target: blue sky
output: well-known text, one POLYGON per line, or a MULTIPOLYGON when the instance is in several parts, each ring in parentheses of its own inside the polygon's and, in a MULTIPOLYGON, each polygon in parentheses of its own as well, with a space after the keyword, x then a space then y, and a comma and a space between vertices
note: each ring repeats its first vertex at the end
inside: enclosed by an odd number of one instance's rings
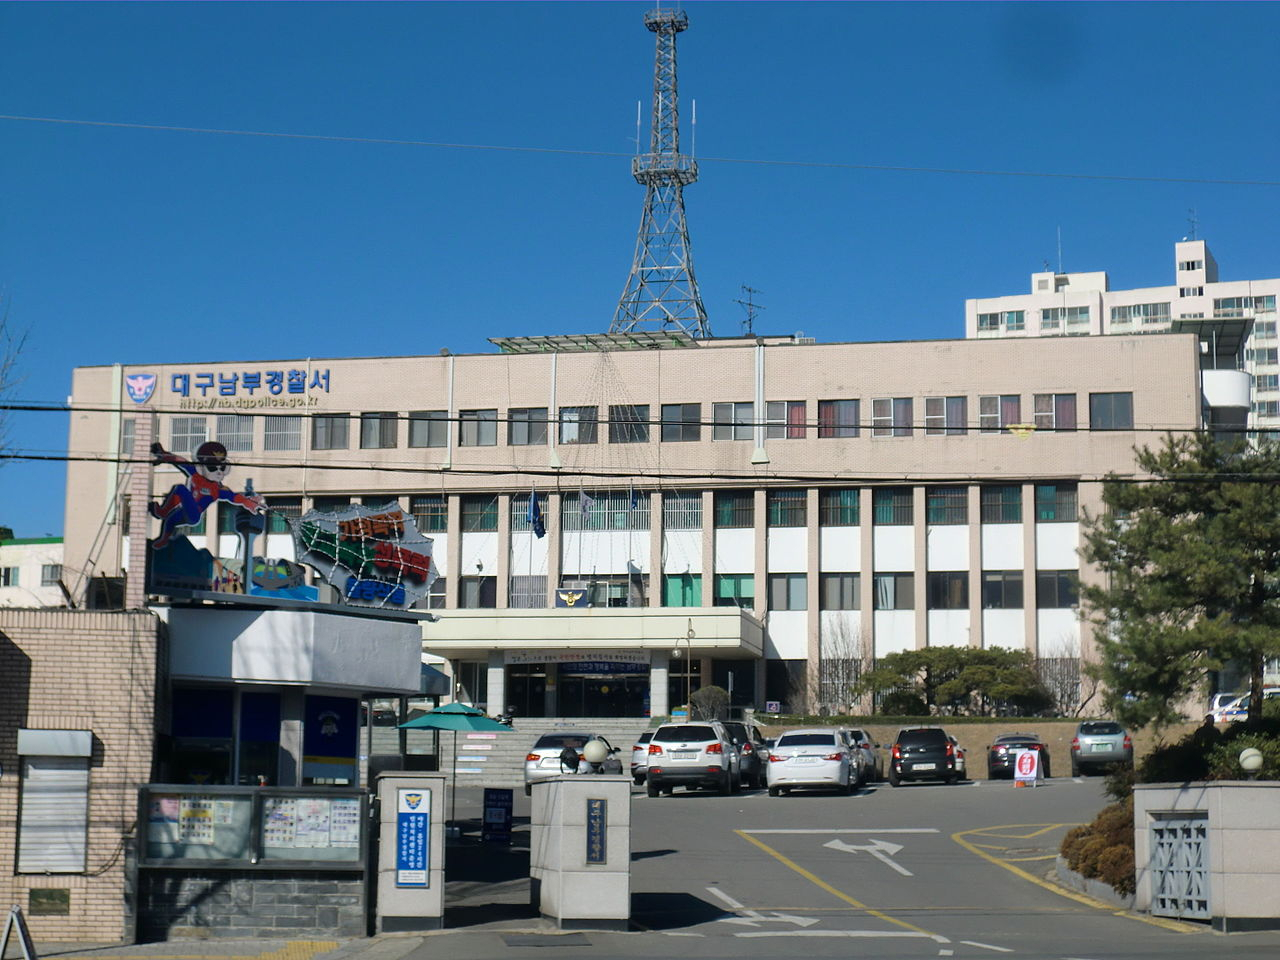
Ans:
MULTIPOLYGON (((110 4, 0 3, 0 115, 575 151, 571 153, 330 142, 0 120, 0 285, 13 325, 29 330, 16 400, 60 401, 76 365, 489 351, 488 337, 606 330, 629 269, 643 196, 623 155, 633 151, 635 104, 651 97, 654 40, 641 21, 649 3, 110 4)), ((1228 280, 1276 276, 1278 187, 857 170, 857 165, 1280 182, 1274 40, 1280 29, 1280 4, 692 3, 678 52, 683 119, 696 98, 701 180, 685 192, 695 267, 714 334, 741 332, 740 284, 761 290, 757 332, 806 334, 826 341, 962 337, 964 298, 1025 292, 1030 273, 1057 262, 1059 227, 1066 270, 1109 270, 1113 288, 1172 283, 1173 243, 1188 233, 1191 207, 1228 280)), ((64 466, 15 460, 0 468, 0 521, 25 537, 61 533, 64 466)), ((15 413, 8 424, 11 454, 65 453, 66 414, 15 413)))

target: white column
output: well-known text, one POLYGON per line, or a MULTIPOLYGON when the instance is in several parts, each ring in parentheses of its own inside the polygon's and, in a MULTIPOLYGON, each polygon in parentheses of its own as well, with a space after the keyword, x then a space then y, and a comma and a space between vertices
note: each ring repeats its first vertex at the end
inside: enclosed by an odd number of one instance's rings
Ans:
POLYGON ((668 696, 669 684, 669 654, 665 651, 654 650, 651 657, 650 680, 650 715, 655 717, 660 716, 666 716, 670 713, 668 696))
POLYGON ((488 713, 492 716, 505 713, 507 707, 505 687, 505 662, 503 650, 493 650, 488 652, 487 683, 487 697, 488 713))

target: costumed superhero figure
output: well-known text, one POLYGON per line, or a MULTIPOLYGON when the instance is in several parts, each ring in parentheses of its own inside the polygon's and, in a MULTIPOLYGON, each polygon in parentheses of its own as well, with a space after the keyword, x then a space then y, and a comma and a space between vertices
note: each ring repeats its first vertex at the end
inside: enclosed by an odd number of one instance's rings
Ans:
POLYGON ((153 543, 153 549, 165 549, 178 526, 192 526, 198 524, 206 509, 216 500, 229 501, 256 513, 266 511, 265 502, 259 497, 252 497, 233 491, 221 482, 230 469, 225 446, 213 440, 200 445, 196 451, 194 463, 180 456, 167 452, 159 442, 152 443, 151 450, 156 464, 169 463, 188 476, 185 484, 175 484, 160 504, 148 503, 148 512, 162 522, 160 535, 153 543))

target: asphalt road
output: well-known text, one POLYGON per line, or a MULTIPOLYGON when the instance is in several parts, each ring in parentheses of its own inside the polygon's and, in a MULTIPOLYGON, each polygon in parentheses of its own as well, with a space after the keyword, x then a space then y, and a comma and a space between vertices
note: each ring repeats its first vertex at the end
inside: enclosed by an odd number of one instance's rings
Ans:
POLYGON ((1280 957, 1280 934, 1217 935, 1204 926, 1146 918, 1064 896, 1045 882, 1064 831, 1091 818, 1105 802, 1100 780, 1057 778, 1035 788, 1016 789, 1007 781, 867 788, 852 798, 815 794, 771 798, 759 790, 728 797, 679 791, 672 797, 649 798, 637 789, 633 804, 633 921, 640 933, 500 934, 456 930, 408 954, 411 960, 534 956, 775 958, 812 957, 871 958, 1008 957, 1012 960, 1112 960, 1159 957, 1280 957))

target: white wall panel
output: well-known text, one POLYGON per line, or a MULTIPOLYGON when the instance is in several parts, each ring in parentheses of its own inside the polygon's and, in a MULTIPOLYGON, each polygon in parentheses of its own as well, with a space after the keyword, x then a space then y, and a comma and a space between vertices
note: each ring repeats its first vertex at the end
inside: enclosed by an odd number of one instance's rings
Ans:
POLYGON ((879 572, 910 572, 915 570, 914 545, 914 528, 910 526, 874 526, 874 571, 879 572))
POLYGON ((1024 611, 1020 609, 989 609, 983 611, 983 648, 1000 647, 1016 650, 1027 648, 1024 611))
POLYGON ((1038 648, 1040 657, 1078 657, 1080 653, 1080 623, 1077 611, 1070 609, 1049 609, 1037 611, 1038 648))
POLYGON ((440 576, 448 576, 449 537, 446 533, 440 532, 431 534, 433 562, 436 566, 440 576))
POLYGON ((861 550, 862 528, 858 526, 841 526, 820 528, 820 569, 825 572, 861 572, 861 550))
POLYGON ((1024 529, 1022 524, 983 524, 981 528, 982 544, 982 570, 1020 570, 1024 568, 1024 529))
POLYGON ((701 530, 668 531, 664 535, 663 552, 663 572, 670 574, 702 574, 702 550, 703 534, 701 530))
POLYGON ((630 572, 628 566, 629 560, 639 572, 649 572, 649 535, 647 531, 587 531, 582 533, 570 531, 564 533, 562 567, 563 575, 587 577, 592 575, 623 574, 630 572))
POLYGON ((772 573, 784 573, 805 572, 807 568, 807 530, 803 528, 776 528, 767 531, 767 570, 772 573))
POLYGON ((969 527, 965 525, 940 525, 928 527, 926 532, 927 554, 927 569, 933 571, 961 571, 969 569, 969 527))
POLYGON ((295 560, 296 556, 292 534, 276 533, 278 534, 266 534, 265 541, 265 551, 262 545, 264 541, 262 537, 255 539, 255 552, 259 555, 275 559, 295 560))
POLYGON ((966 610, 931 610, 927 612, 928 620, 928 646, 968 646, 970 642, 970 611, 966 610))
POLYGON ((715 573, 754 573, 754 531, 750 529, 727 529, 715 531, 715 546, 714 551, 715 573))
POLYGON ((808 611, 774 611, 769 613, 765 641, 765 654, 766 658, 789 659, 808 659, 807 625, 808 621, 808 611))
POLYGON ((1054 570, 1075 569, 1079 567, 1081 562, 1077 552, 1079 544, 1079 525, 1075 523, 1038 523, 1036 527, 1036 568, 1042 570, 1054 570))
POLYGON ((878 658, 892 653, 915 649, 915 612, 911 610, 874 611, 875 645, 874 655, 878 658))
POLYGON ((510 576, 537 576, 546 575, 549 543, 549 537, 537 538, 530 532, 512 532, 510 539, 510 576))
POLYGON ((820 625, 821 647, 824 656, 839 658, 861 658, 864 654, 864 647, 861 635, 861 611, 841 611, 820 611, 820 625))
POLYGON ((462 544, 459 576, 496 576, 498 571, 498 532, 469 532, 462 534, 462 544))

